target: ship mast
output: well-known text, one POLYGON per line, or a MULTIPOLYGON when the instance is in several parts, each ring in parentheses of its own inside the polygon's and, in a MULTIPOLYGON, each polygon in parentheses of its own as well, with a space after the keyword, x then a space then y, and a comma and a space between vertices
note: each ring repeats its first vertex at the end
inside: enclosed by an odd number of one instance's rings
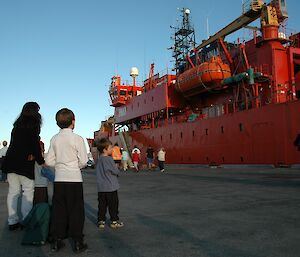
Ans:
POLYGON ((190 51, 194 49, 196 44, 195 41, 195 34, 194 29, 190 21, 190 10, 187 8, 183 8, 180 10, 182 14, 182 23, 180 27, 170 27, 175 30, 174 37, 171 38, 174 39, 174 43, 173 47, 169 48, 173 50, 173 56, 175 59, 175 65, 174 69, 176 72, 176 74, 180 73, 184 70, 186 62, 186 59, 190 52, 190 51))

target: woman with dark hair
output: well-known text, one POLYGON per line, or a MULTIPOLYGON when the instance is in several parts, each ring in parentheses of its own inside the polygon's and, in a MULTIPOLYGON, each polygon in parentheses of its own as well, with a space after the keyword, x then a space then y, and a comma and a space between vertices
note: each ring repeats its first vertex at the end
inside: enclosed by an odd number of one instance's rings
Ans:
POLYGON ((2 167, 3 171, 8 174, 7 179, 9 184, 7 200, 8 214, 8 220, 9 230, 15 230, 21 227, 20 221, 17 210, 19 196, 22 192, 21 211, 23 220, 32 208, 34 189, 34 170, 35 160, 38 164, 43 165, 45 161, 41 154, 40 141, 39 136, 41 127, 42 119, 39 112, 40 106, 35 102, 27 102, 23 107, 20 115, 14 123, 14 126, 12 130, 10 144, 5 157, 2 167))

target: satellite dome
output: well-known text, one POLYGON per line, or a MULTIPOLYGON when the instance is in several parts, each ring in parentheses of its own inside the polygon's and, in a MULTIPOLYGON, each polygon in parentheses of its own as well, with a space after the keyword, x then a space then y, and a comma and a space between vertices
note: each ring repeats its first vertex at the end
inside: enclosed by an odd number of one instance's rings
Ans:
POLYGON ((138 68, 136 67, 132 67, 130 71, 130 76, 133 77, 137 77, 139 74, 138 68))
POLYGON ((190 10, 189 9, 185 9, 185 13, 188 14, 190 14, 190 10))

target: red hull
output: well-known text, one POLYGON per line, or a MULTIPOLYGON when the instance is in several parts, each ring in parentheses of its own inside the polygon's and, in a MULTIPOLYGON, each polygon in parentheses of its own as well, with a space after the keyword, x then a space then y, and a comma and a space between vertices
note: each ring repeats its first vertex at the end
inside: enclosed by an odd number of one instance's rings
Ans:
MULTIPOLYGON (((167 152, 167 163, 188 164, 262 164, 285 165, 300 164, 300 153, 293 144, 294 139, 300 131, 300 101, 299 101, 268 105, 261 108, 255 109, 229 114, 214 118, 198 120, 190 123, 177 123, 163 127, 138 131, 129 133, 133 145, 138 145, 144 154, 149 143, 156 149, 163 145, 167 152)), ((119 137, 115 136, 110 138, 114 142, 119 141, 119 137)))

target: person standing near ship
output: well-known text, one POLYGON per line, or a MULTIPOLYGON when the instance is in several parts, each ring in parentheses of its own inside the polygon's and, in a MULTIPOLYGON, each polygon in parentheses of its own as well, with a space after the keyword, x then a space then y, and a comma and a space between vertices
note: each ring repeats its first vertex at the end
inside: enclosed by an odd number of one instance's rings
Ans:
POLYGON ((119 216, 118 218, 119 210, 119 202, 118 193, 119 187, 118 177, 120 172, 114 163, 112 156, 112 144, 107 138, 103 138, 96 142, 97 149, 100 155, 97 162, 96 169, 97 184, 98 196, 98 221, 97 226, 102 230, 105 226, 106 220, 106 216, 107 208, 109 211, 111 221, 110 226, 112 228, 120 228, 124 226, 123 222, 119 221, 119 216))
POLYGON ((147 157, 146 155, 147 161, 148 170, 150 171, 152 168, 154 156, 154 151, 151 145, 149 145, 146 151, 147 157))
POLYGON ((70 109, 64 108, 57 112, 55 117, 57 125, 60 129, 59 133, 53 136, 50 142, 50 146, 46 158, 46 163, 51 167, 55 168, 55 178, 53 188, 52 208, 50 232, 54 240, 51 246, 51 251, 56 252, 65 246, 63 240, 68 237, 73 238, 73 252, 78 253, 85 251, 88 247, 84 240, 83 232, 85 217, 83 189, 83 180, 81 170, 87 165, 88 157, 83 138, 73 132, 75 125, 75 115, 70 109))
POLYGON ((164 167, 165 159, 166 152, 164 148, 163 147, 161 148, 160 149, 157 154, 158 163, 160 171, 163 172, 165 171, 164 167))
POLYGON ((112 149, 112 157, 118 168, 119 168, 121 163, 122 157, 121 151, 119 145, 118 147, 118 143, 115 143, 113 148, 112 149))
POLYGON ((127 171, 128 167, 129 156, 128 152, 124 149, 122 151, 122 167, 123 171, 127 171))
POLYGON ((39 140, 39 136, 42 122, 42 118, 39 112, 40 108, 36 102, 27 102, 23 107, 20 115, 14 123, 9 146, 2 166, 2 170, 7 173, 7 179, 9 184, 7 197, 8 219, 9 230, 16 230, 22 226, 17 210, 19 196, 22 195, 21 210, 23 220, 26 218, 32 207, 34 191, 34 166, 36 161, 40 165, 44 165, 45 161, 42 155, 39 140))
POLYGON ((7 145, 7 141, 3 141, 2 144, 3 146, 0 150, 0 165, 1 177, 1 181, 6 182, 7 180, 7 174, 3 172, 2 173, 1 167, 4 160, 4 158, 6 155, 7 149, 8 149, 7 145))
POLYGON ((139 171, 139 167, 140 155, 137 150, 138 149, 135 149, 132 155, 132 159, 134 166, 134 167, 137 173, 139 171))

